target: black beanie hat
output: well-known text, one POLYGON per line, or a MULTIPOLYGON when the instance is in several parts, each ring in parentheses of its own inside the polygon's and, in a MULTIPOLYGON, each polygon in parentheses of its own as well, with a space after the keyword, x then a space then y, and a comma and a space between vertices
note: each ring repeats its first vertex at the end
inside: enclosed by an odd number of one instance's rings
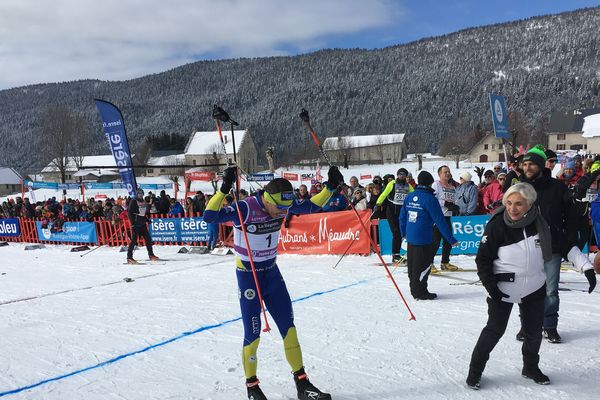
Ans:
POLYGON ((287 179, 281 178, 274 179, 265 186, 264 189, 267 193, 272 194, 280 193, 285 192, 293 192, 293 187, 291 183, 287 179))
POLYGON ((419 174, 417 179, 418 185, 429 186, 430 186, 434 183, 434 179, 432 175, 427 171, 421 171, 419 174))
POLYGON ((408 174, 408 170, 404 168, 400 168, 399 170, 398 168, 397 175, 398 175, 402 173, 407 176, 408 174))

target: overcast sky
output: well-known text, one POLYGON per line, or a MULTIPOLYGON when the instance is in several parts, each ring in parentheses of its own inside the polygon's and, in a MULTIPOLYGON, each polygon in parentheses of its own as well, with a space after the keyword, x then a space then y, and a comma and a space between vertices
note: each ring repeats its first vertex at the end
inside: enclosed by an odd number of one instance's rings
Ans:
POLYGON ((574 0, 507 0, 500 2, 476 0, 292 0, 0 0, 0 90, 23 85, 91 78, 105 80, 124 80, 162 71, 197 60, 300 54, 326 48, 379 48, 452 32, 465 28, 600 5, 600 1, 574 0))

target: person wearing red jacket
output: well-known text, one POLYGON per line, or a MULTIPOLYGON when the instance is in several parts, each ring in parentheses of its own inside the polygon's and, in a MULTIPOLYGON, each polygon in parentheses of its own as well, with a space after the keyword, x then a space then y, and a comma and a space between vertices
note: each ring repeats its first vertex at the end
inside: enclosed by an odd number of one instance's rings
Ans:
POLYGON ((491 214, 496 208, 500 206, 503 195, 502 187, 496 178, 494 172, 488 169, 484 174, 486 185, 482 200, 483 201, 483 205, 487 213, 491 214))

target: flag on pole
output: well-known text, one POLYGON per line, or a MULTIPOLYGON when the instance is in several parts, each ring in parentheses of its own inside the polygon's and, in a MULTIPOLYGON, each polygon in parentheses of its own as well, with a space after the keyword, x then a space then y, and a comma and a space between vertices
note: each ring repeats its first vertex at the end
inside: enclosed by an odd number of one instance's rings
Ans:
POLYGON ((137 188, 136 178, 133 169, 131 156, 123 118, 119 109, 111 103, 103 100, 96 99, 95 102, 101 117, 103 124, 103 128, 121 177, 124 185, 131 197, 135 197, 135 193, 137 188))

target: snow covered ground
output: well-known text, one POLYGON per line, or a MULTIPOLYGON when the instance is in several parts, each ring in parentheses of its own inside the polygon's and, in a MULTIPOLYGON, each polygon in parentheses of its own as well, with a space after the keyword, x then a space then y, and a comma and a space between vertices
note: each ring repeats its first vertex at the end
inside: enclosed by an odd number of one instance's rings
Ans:
MULTIPOLYGON (((0 247, 0 397, 10 399, 144 399, 181 399, 226 400, 246 398, 240 356, 242 333, 232 256, 177 254, 175 247, 157 247, 156 253, 171 260, 164 265, 123 266, 125 256, 116 249, 102 248, 82 258, 65 246, 49 246, 43 250, 25 251, 22 243, 0 247)), ((439 294, 439 300, 415 302, 409 297, 407 277, 401 267, 393 272, 417 319, 409 322, 406 309, 375 257, 347 256, 335 270, 331 268, 338 256, 281 256, 278 261, 295 304, 296 323, 308 373, 317 386, 332 393, 334 399, 597 399, 600 364, 600 294, 578 291, 587 287, 582 276, 574 272, 562 272, 563 286, 572 291, 561 291, 560 329, 564 344, 542 343, 540 368, 551 377, 552 385, 542 387, 521 377, 520 344, 513 338, 518 329, 518 312, 514 310, 507 332, 493 353, 478 393, 464 387, 470 354, 486 318, 485 293, 480 285, 456 285, 477 278, 474 272, 451 273, 456 279, 431 276, 429 289, 439 294)), ((294 385, 283 353, 282 342, 274 325, 271 334, 263 334, 259 354, 259 378, 269 399, 295 399, 294 385)), ((465 268, 475 268, 473 259, 463 255, 452 260, 465 268)), ((146 251, 140 248, 136 254, 142 260, 146 251)))

